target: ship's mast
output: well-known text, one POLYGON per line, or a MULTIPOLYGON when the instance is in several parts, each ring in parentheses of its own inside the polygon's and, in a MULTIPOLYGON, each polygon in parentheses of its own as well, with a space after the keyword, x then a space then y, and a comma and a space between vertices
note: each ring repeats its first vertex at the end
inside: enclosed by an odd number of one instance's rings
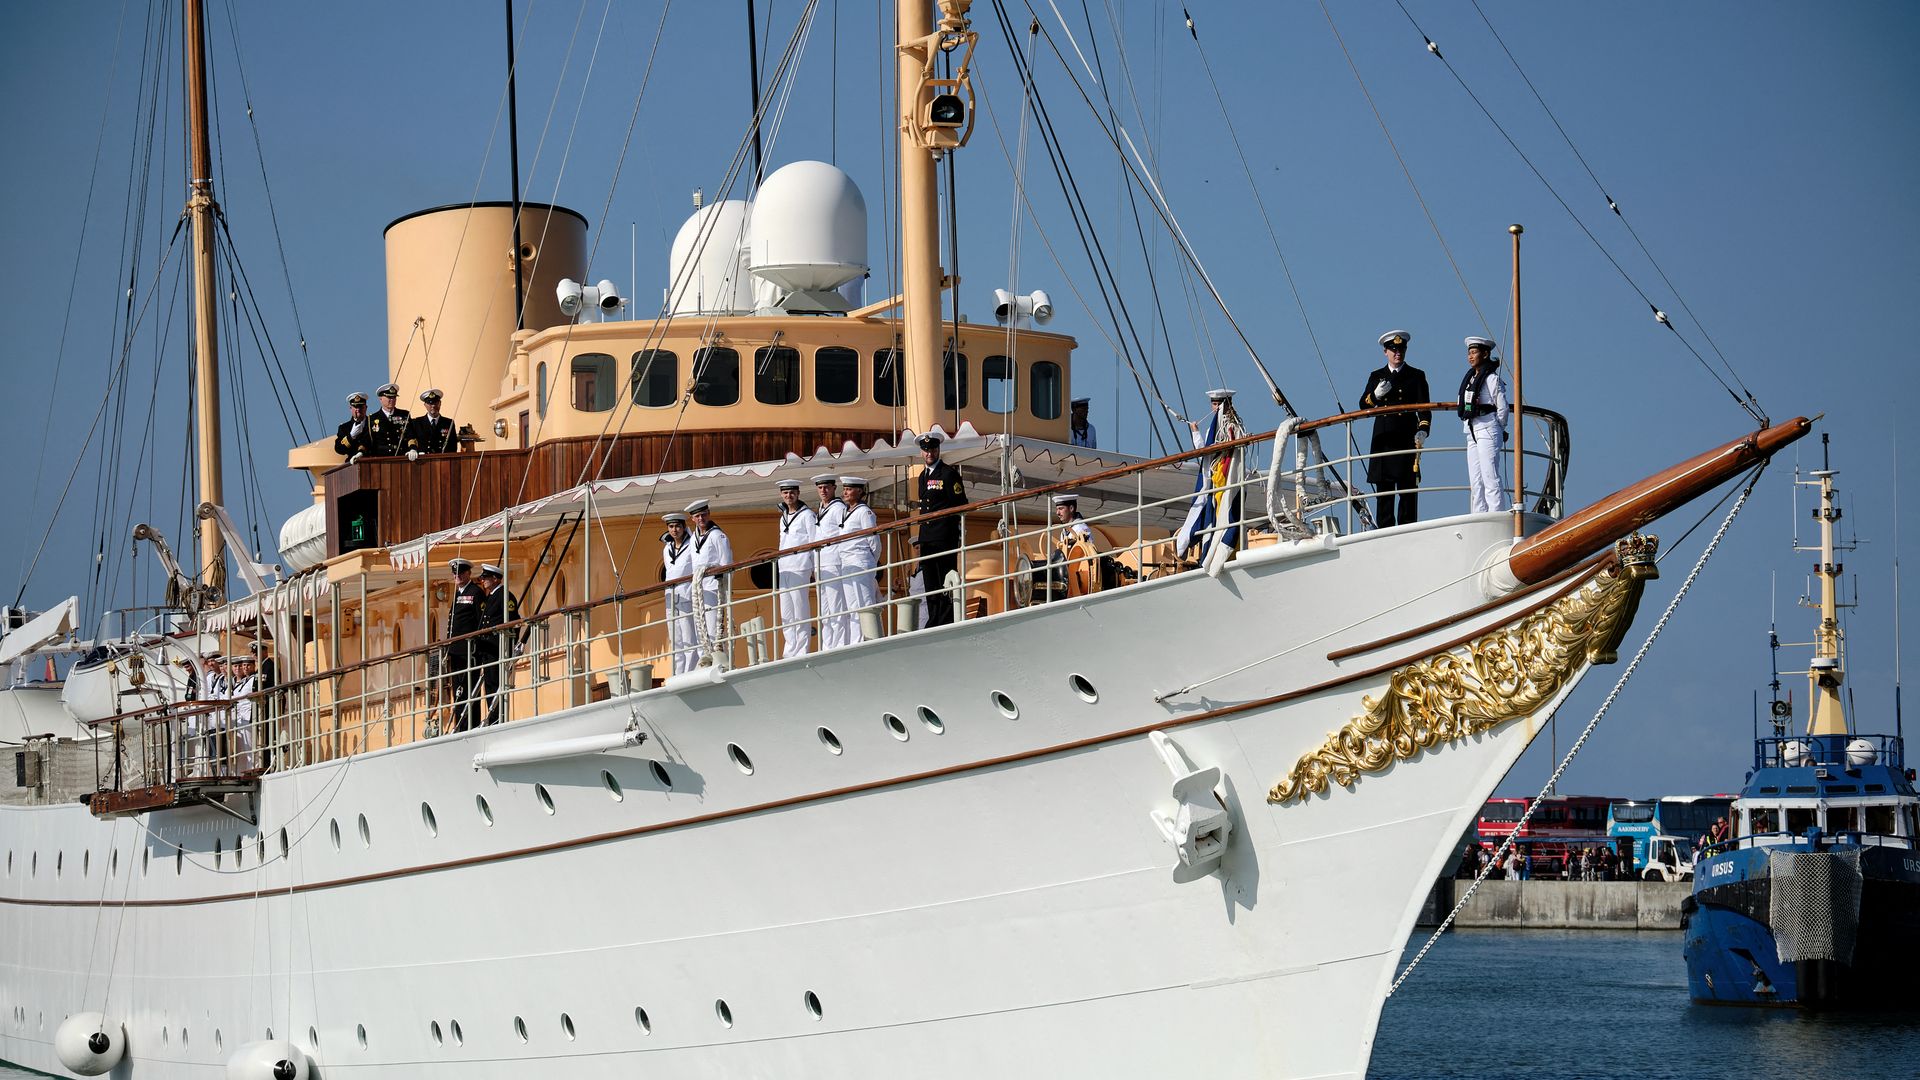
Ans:
POLYGON ((936 30, 928 0, 900 0, 896 12, 898 127, 902 248, 902 331, 905 360, 906 426, 917 433, 929 430, 941 416, 944 397, 940 305, 943 273, 939 264, 939 227, 936 165, 942 155, 964 145, 972 124, 972 101, 967 69, 976 37, 966 16, 972 0, 940 0, 941 18, 936 30), (940 54, 961 48, 958 70, 948 79, 934 78, 933 67, 940 54))
MULTIPOLYGON (((187 75, 188 127, 187 131, 190 191, 186 209, 192 229, 195 348, 195 388, 198 495, 202 503, 222 504, 221 431, 217 341, 216 337, 215 220, 218 208, 214 198, 207 114, 207 92, 203 0, 185 0, 184 28, 187 75)), ((211 521, 198 521, 202 583, 217 596, 225 596, 227 574, 222 533, 211 521)))
POLYGON ((1809 736, 1844 735, 1848 731, 1840 690, 1844 677, 1841 633, 1838 622, 1840 565, 1836 560, 1835 524, 1842 514, 1835 504, 1834 471, 1826 459, 1826 438, 1823 433, 1823 468, 1812 473, 1819 490, 1819 504, 1814 513, 1820 527, 1819 556, 1816 573, 1820 583, 1819 606, 1820 615, 1809 672, 1809 736))

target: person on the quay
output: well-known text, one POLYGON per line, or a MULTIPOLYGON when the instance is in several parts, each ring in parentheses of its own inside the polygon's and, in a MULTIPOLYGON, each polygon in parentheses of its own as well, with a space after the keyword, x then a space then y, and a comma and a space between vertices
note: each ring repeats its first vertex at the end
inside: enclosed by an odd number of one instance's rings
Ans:
POLYGON ((778 615, 783 633, 783 657, 803 656, 809 651, 813 636, 811 594, 815 555, 811 552, 783 553, 812 543, 816 538, 818 514, 800 499, 801 482, 796 479, 783 479, 776 484, 780 500, 779 521, 779 556, 776 563, 776 586, 778 590, 778 615))
MULTIPOLYGON (((1422 410, 1381 415, 1373 420, 1366 474, 1376 490, 1375 525, 1384 528, 1418 521, 1419 452, 1430 433, 1430 412, 1422 410)), ((1361 409, 1424 403, 1431 400, 1424 371, 1405 362, 1411 336, 1406 330, 1390 330, 1378 338, 1387 362, 1370 373, 1358 403, 1361 409)))
POLYGON ((1471 512, 1502 512, 1508 509, 1507 497, 1501 477, 1501 451, 1507 437, 1507 426, 1510 409, 1498 363, 1491 355, 1496 343, 1488 337, 1470 336, 1465 339, 1469 365, 1460 385, 1457 408, 1467 440, 1468 482, 1471 512))

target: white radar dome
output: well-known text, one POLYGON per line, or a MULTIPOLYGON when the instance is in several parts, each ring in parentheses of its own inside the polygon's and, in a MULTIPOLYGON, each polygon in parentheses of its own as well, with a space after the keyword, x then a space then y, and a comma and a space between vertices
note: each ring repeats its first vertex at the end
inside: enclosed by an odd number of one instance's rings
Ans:
POLYGON ((675 315, 749 314, 754 308, 753 283, 745 269, 743 258, 752 210, 744 200, 726 200, 701 207, 680 227, 671 247, 669 271, 669 311, 675 315))
POLYGON ((1849 741, 1846 748, 1848 765, 1854 767, 1860 767, 1875 764, 1877 760, 1877 748, 1871 740, 1864 738, 1856 738, 1849 741))
POLYGON ((849 176, 831 164, 818 161, 800 161, 784 166, 765 179, 754 201, 749 267, 753 275, 790 293, 829 293, 867 273, 867 211, 863 195, 849 176))

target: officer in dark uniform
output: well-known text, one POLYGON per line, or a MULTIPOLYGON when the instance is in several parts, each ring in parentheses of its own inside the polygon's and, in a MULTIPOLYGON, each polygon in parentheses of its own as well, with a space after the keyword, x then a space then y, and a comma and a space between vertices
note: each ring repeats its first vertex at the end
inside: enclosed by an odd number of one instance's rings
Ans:
POLYGON ((472 577, 473 564, 465 558, 455 558, 448 563, 455 583, 446 625, 446 635, 450 640, 445 652, 445 669, 451 691, 453 730, 465 730, 473 726, 475 709, 472 700, 475 695, 477 672, 473 665, 473 652, 478 640, 462 637, 480 629, 486 593, 472 577))
MULTIPOLYGON (((948 575, 958 567, 957 551, 962 539, 962 515, 955 514, 923 523, 918 531, 921 556, 919 564, 923 577, 928 615, 926 626, 949 625, 953 620, 952 595, 944 586, 948 575)), ((924 467, 915 482, 919 513, 926 514, 966 505, 967 500, 960 471, 940 458, 942 436, 935 431, 919 436, 918 445, 922 452, 924 467)))
POLYGON ((398 386, 391 382, 380 387, 376 392, 382 407, 367 418, 368 456, 399 457, 406 449, 407 434, 411 420, 410 412, 397 408, 398 386))
MULTIPOLYGON (((475 704, 476 711, 484 708, 486 724, 495 724, 501 720, 501 703, 499 694, 503 656, 508 664, 519 651, 517 643, 503 647, 503 633, 492 633, 477 637, 471 650, 472 662, 479 667, 478 690, 481 701, 475 704)), ((482 564, 480 581, 484 594, 481 609, 480 628, 485 631, 519 619, 517 599, 504 587, 502 569, 492 564, 482 564)))
POLYGON ((443 396, 439 389, 429 389, 418 395, 427 408, 425 414, 411 419, 405 443, 407 456, 414 461, 422 454, 439 454, 456 452, 459 448, 455 422, 451 418, 440 415, 440 406, 443 396))
MULTIPOLYGON (((1430 430, 1430 411, 1408 411, 1374 418, 1366 476, 1376 489, 1376 526, 1383 528, 1417 522, 1418 490, 1417 451, 1424 445, 1430 430)), ((1378 339, 1388 362, 1371 373, 1360 399, 1360 408, 1368 409, 1394 405, 1428 403, 1431 399, 1425 372, 1404 362, 1411 335, 1405 330, 1390 330, 1378 339)))
POLYGON ((335 452, 350 462, 368 450, 367 435, 368 416, 366 411, 367 397, 364 393, 354 392, 347 399, 350 409, 350 419, 338 426, 334 446, 335 452))

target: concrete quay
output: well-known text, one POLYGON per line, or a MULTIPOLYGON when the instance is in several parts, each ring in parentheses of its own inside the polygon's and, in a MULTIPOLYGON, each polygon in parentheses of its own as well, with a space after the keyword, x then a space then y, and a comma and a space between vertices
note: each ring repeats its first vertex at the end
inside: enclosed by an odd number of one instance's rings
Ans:
MULTIPOLYGON (((1681 901, 1692 891, 1692 882, 1671 883, 1636 881, 1593 882, 1488 880, 1482 884, 1452 925, 1463 928, 1599 929, 1612 930, 1679 930, 1681 901)), ((1444 879, 1436 883, 1419 921, 1422 926, 1437 926, 1472 882, 1444 879)))

